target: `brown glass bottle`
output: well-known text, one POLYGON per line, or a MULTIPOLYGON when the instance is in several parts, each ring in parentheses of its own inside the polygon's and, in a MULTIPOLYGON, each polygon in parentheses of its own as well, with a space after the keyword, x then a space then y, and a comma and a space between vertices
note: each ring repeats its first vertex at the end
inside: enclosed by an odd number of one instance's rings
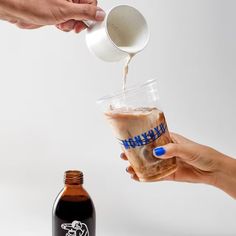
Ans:
POLYGON ((65 186, 63 190, 59 194, 55 201, 53 208, 53 217, 52 221, 53 225, 52 234, 54 236, 95 236, 96 221, 96 217, 94 205, 89 195, 83 187, 83 173, 79 171, 66 171, 65 174, 65 186))

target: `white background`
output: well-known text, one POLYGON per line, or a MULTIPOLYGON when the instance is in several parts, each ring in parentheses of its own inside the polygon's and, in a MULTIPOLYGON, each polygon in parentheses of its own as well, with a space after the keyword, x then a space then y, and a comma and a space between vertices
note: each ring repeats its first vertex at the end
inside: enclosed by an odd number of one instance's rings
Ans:
MULTIPOLYGON (((110 92, 121 89, 122 63, 104 63, 90 54, 85 43, 84 34, 62 33, 52 26, 32 31, 21 30, 5 22, 0 22, 0 219, 1 235, 51 235, 51 210, 54 199, 63 185, 63 172, 68 169, 79 169, 85 172, 85 186, 95 201, 97 213, 97 236, 125 235, 134 236, 168 236, 211 235, 218 236, 236 235, 236 205, 234 200, 221 191, 209 186, 167 182, 147 184, 133 182, 125 172, 127 164, 119 158, 120 148, 104 120, 100 110, 95 103, 96 99, 110 92)), ((229 155, 236 157, 236 122, 236 95, 235 91, 236 81, 236 2, 228 0, 160 0, 118 1, 102 0, 99 5, 107 9, 117 4, 126 3, 137 7, 147 18, 151 32, 151 40, 146 50, 136 57, 131 64, 129 80, 130 85, 147 80, 152 77, 157 77, 163 107, 171 130, 182 134, 196 141, 213 147, 229 155)))

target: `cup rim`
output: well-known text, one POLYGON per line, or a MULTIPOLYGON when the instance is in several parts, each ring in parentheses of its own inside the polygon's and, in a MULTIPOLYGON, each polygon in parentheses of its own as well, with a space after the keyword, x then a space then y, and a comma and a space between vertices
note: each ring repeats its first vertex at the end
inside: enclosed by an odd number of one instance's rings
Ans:
POLYGON ((128 88, 124 91, 115 92, 113 93, 102 97, 95 102, 98 104, 102 104, 104 102, 109 100, 113 98, 117 98, 126 97, 123 95, 126 95, 132 92, 134 92, 136 91, 144 88, 147 87, 152 84, 156 84, 157 83, 157 79, 153 78, 154 79, 150 79, 143 83, 134 85, 134 86, 128 88))
POLYGON ((125 53, 136 54, 145 49, 148 44, 148 43, 150 39, 150 32, 147 21, 143 14, 136 8, 132 6, 126 4, 123 4, 112 7, 110 10, 109 9, 106 15, 105 24, 105 31, 107 35, 108 38, 114 47, 120 51, 125 53), (111 12, 117 8, 119 8, 120 7, 126 7, 131 8, 131 9, 136 11, 140 14, 144 21, 146 25, 147 33, 147 38, 144 44, 143 48, 137 51, 133 51, 128 52, 122 49, 112 40, 108 31, 108 18, 111 12))

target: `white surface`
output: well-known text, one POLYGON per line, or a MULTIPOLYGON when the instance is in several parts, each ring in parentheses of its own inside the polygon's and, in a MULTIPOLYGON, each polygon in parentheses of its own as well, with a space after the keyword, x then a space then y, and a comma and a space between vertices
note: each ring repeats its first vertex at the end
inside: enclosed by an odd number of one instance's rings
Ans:
MULTIPOLYGON (((86 176, 85 185, 95 201, 97 213, 98 236, 144 236, 173 236, 206 235, 223 236, 236 235, 236 202, 219 190, 209 186, 166 182, 150 184, 134 183, 125 172, 126 163, 119 159, 120 148, 95 103, 95 99, 122 87, 122 63, 108 64, 99 60, 89 53, 85 44, 84 35, 68 34, 49 27, 33 31, 23 31, 5 22, 0 22, 0 61, 1 65, 0 94, 0 192, 0 211, 1 235, 51 235, 51 208, 54 200, 62 185, 63 172, 67 169, 76 168, 83 170, 86 176)), ((235 1, 184 0, 114 1, 103 0, 100 5, 107 9, 116 4, 133 4, 146 16, 150 26, 151 36, 149 46, 131 62, 129 84, 133 84, 157 76, 160 84, 160 94, 170 129, 202 143, 209 145, 236 158, 236 128, 235 119, 236 95, 235 91, 236 61, 236 28, 235 1)))

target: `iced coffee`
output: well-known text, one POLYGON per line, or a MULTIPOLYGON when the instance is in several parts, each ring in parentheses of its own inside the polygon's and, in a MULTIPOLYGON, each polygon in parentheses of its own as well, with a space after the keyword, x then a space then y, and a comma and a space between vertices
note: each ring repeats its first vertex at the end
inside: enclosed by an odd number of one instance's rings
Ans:
POLYGON ((104 113, 106 118, 109 122, 114 132, 115 136, 118 140, 130 163, 139 178, 140 181, 146 182, 158 180, 175 172, 177 167, 176 164, 176 158, 165 160, 157 158, 153 156, 153 150, 155 147, 162 146, 172 141, 169 134, 164 114, 158 106, 158 100, 156 88, 156 80, 145 83, 145 85, 126 91, 125 94, 121 94, 104 99, 103 103, 106 101, 107 108, 104 113))

